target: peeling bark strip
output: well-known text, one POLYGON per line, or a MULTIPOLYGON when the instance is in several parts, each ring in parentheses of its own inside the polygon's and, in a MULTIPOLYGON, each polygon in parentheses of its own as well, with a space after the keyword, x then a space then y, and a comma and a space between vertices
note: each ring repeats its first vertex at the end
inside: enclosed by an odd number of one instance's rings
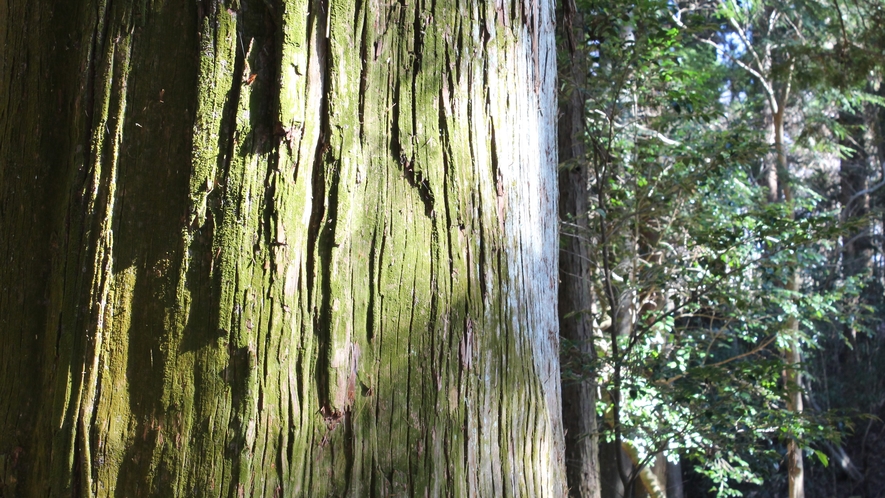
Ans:
POLYGON ((297 1, 261 0, 178 2, 0 2, 0 32, 0 143, 0 475, 1 496, 563 496, 565 489, 558 367, 555 88, 552 2, 545 0, 466 2, 297 1))

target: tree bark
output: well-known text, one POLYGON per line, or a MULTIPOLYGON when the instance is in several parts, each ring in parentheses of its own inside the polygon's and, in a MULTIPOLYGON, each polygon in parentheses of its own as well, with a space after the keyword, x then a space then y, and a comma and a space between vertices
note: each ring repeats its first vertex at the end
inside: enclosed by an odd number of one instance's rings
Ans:
POLYGON ((594 301, 592 286, 592 270, 589 260, 588 194, 589 174, 585 148, 585 125, 586 113, 584 99, 587 66, 583 46, 583 19, 573 1, 565 1, 559 8, 560 52, 566 54, 560 73, 561 84, 567 89, 559 107, 559 147, 561 166, 559 177, 560 204, 558 209, 563 227, 560 248, 559 281, 559 317, 560 333, 566 345, 563 349, 563 364, 571 368, 570 372, 563 371, 562 389, 566 455, 566 469, 570 496, 584 498, 600 498, 598 434, 596 416, 596 372, 593 363, 596 358, 593 321, 591 311, 594 301))
POLYGON ((684 498, 684 490, 681 461, 675 463, 667 461, 666 464, 666 492, 667 498, 684 498))
MULTIPOLYGON (((783 202, 790 204, 794 200, 789 179, 789 169, 784 134, 784 116, 788 90, 785 90, 781 101, 770 100, 772 119, 773 144, 776 162, 769 166, 768 181, 768 203, 780 202, 780 194, 783 194, 783 202), (771 170, 775 171, 772 175, 771 170)), ((802 382, 800 367, 802 361, 799 340, 799 318, 791 315, 786 321, 784 328, 789 340, 788 345, 782 351, 787 367, 782 374, 785 386, 788 391, 786 401, 786 409, 796 413, 803 413, 802 382)), ((788 478, 788 498, 804 498, 804 466, 802 450, 794 436, 787 441, 786 459, 788 478)), ((800 292, 800 277, 796 266, 793 262, 788 270, 785 288, 795 296, 800 292)), ((789 216, 792 220, 794 216, 791 210, 789 216)))
MULTIPOLYGON (((861 114, 842 111, 839 115, 839 122, 849 133, 838 142, 846 154, 840 158, 840 184, 839 201, 842 208, 841 221, 846 224, 862 222, 864 224, 856 227, 844 235, 842 259, 842 273, 845 278, 859 278, 866 281, 871 275, 872 265, 872 243, 869 226, 864 221, 870 210, 870 196, 867 189, 871 172, 869 166, 868 142, 865 136, 864 128, 871 129, 874 124, 874 119, 867 119, 861 114)), ((858 336, 855 323, 845 324, 844 337, 852 346, 852 351, 857 344, 858 336)), ((852 298, 848 305, 856 307, 859 303, 859 299, 852 298)))
POLYGON ((565 494, 556 308, 557 228, 555 55, 552 2, 485 3, 270 0, 174 2, 0 2, 0 37, 0 240, 0 425, 0 496, 560 496, 565 494))

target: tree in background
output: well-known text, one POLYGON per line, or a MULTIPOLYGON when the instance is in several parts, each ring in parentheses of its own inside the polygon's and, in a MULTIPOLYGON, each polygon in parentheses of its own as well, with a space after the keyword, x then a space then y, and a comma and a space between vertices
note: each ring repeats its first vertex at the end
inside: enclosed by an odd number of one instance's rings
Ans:
POLYGON ((591 241, 588 237, 588 198, 591 172, 586 163, 587 145, 585 138, 587 113, 586 105, 589 52, 585 32, 585 5, 578 6, 573 0, 560 3, 558 17, 558 69, 560 85, 558 141, 560 166, 559 181, 559 212, 562 225, 560 247, 558 308, 561 339, 561 358, 566 367, 562 371, 563 422, 565 430, 566 470, 570 496, 582 498, 598 498, 600 494, 599 430, 595 414, 597 401, 595 330, 591 311, 597 302, 593 289, 594 270, 588 257, 592 250, 591 241))
MULTIPOLYGON (((824 62, 831 51, 830 8, 809 2, 792 12, 780 5, 715 2, 683 5, 649 1, 614 5, 610 2, 583 2, 587 50, 592 58, 584 93, 588 119, 585 159, 564 164, 569 171, 590 168, 588 223, 565 224, 590 243, 587 255, 599 304, 584 308, 594 321, 605 428, 614 450, 601 456, 603 496, 625 493, 659 451, 692 456, 724 495, 741 491, 726 484, 775 478, 761 471, 785 453, 792 496, 802 495, 801 449, 832 436, 821 413, 802 413, 801 346, 815 347, 815 332, 825 316, 838 323, 847 316, 838 303, 853 292, 846 285, 820 289, 809 279, 826 266, 825 251, 840 233, 832 213, 821 209, 825 202, 803 184, 822 161, 803 162, 814 150, 799 140, 802 127, 827 114, 826 106, 814 104, 851 90, 826 83, 824 62), (793 97, 808 111, 797 116, 793 97)), ((585 373, 594 356, 574 354, 584 360, 567 365, 563 373, 585 373)), ((835 150, 835 135, 816 134, 824 150, 835 150)))
MULTIPOLYGON (((791 405, 795 408, 809 403, 812 409, 853 409, 874 412, 878 409, 857 399, 825 404, 813 392, 821 389, 825 398, 832 396, 821 379, 828 374, 806 362, 806 353, 843 358, 824 366, 824 370, 844 363, 843 340, 829 337, 827 331, 842 327, 850 343, 858 326, 870 331, 870 312, 881 299, 874 289, 879 286, 869 279, 863 260, 870 255, 870 226, 866 218, 869 194, 876 190, 878 168, 872 161, 877 145, 875 116, 883 100, 876 94, 881 72, 881 30, 882 6, 875 2, 806 2, 792 3, 766 2, 759 4, 728 3, 720 11, 732 28, 733 44, 719 38, 726 58, 750 77, 739 87, 751 101, 754 94, 768 95, 766 110, 775 118, 768 121, 777 163, 790 165, 777 173, 779 185, 793 184, 779 199, 789 203, 788 194, 816 200, 813 205, 796 203, 787 215, 801 219, 823 215, 832 217, 832 224, 840 227, 837 239, 819 244, 817 263, 800 255, 795 260, 796 269, 789 286, 807 299, 824 294, 839 297, 832 321, 820 320, 807 324, 789 323, 797 339, 787 355, 811 374, 807 381, 796 375, 791 405), (771 95, 782 96, 782 102, 772 101, 771 95), (772 109, 779 109, 783 116, 779 120, 772 109), (829 199, 834 186, 840 193, 829 199)), ((822 442, 839 468, 856 483, 863 478, 841 445, 822 442)), ((792 445, 789 460, 793 465, 790 480, 790 496, 802 496, 799 445, 792 445)), ((869 335, 861 333, 861 342, 867 342, 869 335)), ((873 378, 880 377, 873 371, 866 372, 873 378)), ((820 483, 808 489, 823 489, 820 483)))
POLYGON ((392 495, 559 496, 565 490, 555 303, 556 285, 555 67, 552 1, 531 2, 512 8, 488 4, 212 0, 196 2, 0 2, 0 37, 0 255, 0 427, 0 493, 4 496, 388 496, 392 495))
MULTIPOLYGON (((885 485, 885 476, 879 470, 885 442, 881 437, 881 421, 857 415, 866 413, 881 417, 885 412, 882 400, 885 357, 885 338, 882 334, 883 298, 882 257, 882 188, 885 184, 883 167, 882 100, 882 59, 884 10, 880 2, 831 2, 830 56, 818 59, 819 71, 815 74, 822 83, 830 118, 811 124, 829 133, 838 145, 838 169, 828 177, 815 177, 810 184, 827 200, 827 208, 839 213, 839 223, 844 227, 841 240, 829 250, 827 271, 812 274, 811 283, 821 289, 848 288, 842 303, 844 319, 834 323, 818 323, 814 339, 820 348, 810 352, 807 360, 811 378, 807 385, 807 400, 814 409, 846 410, 853 414, 853 425, 845 427, 843 444, 827 448, 837 465, 812 470, 809 496, 874 495, 885 485)), ((807 124, 800 137, 805 141, 816 136, 807 124)))

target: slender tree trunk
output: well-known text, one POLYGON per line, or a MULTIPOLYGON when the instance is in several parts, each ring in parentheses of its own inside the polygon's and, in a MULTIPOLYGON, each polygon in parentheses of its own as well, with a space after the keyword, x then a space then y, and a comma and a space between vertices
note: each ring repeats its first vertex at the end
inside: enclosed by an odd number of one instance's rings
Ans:
POLYGON ((565 492, 556 309, 557 227, 555 59, 552 2, 489 3, 268 0, 173 2, 78 1, 1 2, 0 29, 0 322, 0 496, 562 496, 565 492))
MULTIPOLYGON (((768 202, 779 202, 781 192, 785 203, 792 203, 793 197, 789 177, 788 161, 784 139, 784 122, 785 102, 771 103, 773 109, 772 118, 773 143, 775 155, 775 163, 769 166, 768 175, 768 202)), ((788 410, 798 413, 803 412, 803 403, 801 386, 802 380, 800 371, 801 357, 799 346, 799 322, 797 317, 789 316, 785 325, 785 332, 789 338, 789 346, 782 351, 788 368, 784 372, 784 384, 789 391, 786 404, 788 410)), ((801 448, 795 438, 790 438, 787 445, 788 498, 804 498, 804 466, 801 448)), ((799 273, 793 264, 787 275, 786 289, 795 295, 800 289, 799 273)))
MULTIPOLYGON (((840 185, 839 200, 842 207, 842 223, 859 223, 868 215, 870 204, 870 197, 867 192, 869 176, 867 142, 863 129, 865 124, 870 128, 873 123, 865 121, 864 116, 842 111, 839 116, 839 123, 848 130, 848 134, 840 140, 840 146, 851 151, 840 159, 840 185)), ((843 275, 847 278, 860 278, 865 280, 871 275, 872 248, 869 227, 862 225, 845 234, 845 241, 843 245, 842 260, 843 275)), ((857 345, 858 336, 855 324, 846 324, 844 332, 845 339, 853 346, 857 345)), ((849 305, 858 306, 859 300, 855 299, 849 305)))
POLYGON ((599 498, 598 428, 596 422, 596 372, 593 363, 596 358, 593 321, 591 311, 594 301, 592 286, 592 269, 589 263, 588 190, 589 175, 584 138, 586 113, 584 99, 587 67, 583 50, 583 20, 573 1, 566 1, 560 6, 559 21, 561 52, 566 54, 565 63, 560 69, 560 79, 567 92, 560 102, 559 125, 559 146, 561 165, 559 176, 560 203, 559 208, 561 222, 563 226, 560 246, 559 287, 559 311, 560 333, 566 346, 563 350, 563 362, 573 371, 563 372, 563 418, 566 440, 566 467, 570 496, 585 498, 599 498))

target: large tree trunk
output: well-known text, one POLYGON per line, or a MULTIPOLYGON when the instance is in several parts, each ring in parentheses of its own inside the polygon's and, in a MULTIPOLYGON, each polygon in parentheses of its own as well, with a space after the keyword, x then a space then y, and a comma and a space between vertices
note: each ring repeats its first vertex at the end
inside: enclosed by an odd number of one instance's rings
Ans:
POLYGON ((559 125, 559 148, 562 165, 559 175, 560 202, 559 211, 563 227, 560 245, 559 287, 559 308, 560 332, 564 341, 562 357, 564 366, 562 387, 566 453, 566 469, 570 496, 582 498, 600 498, 598 447, 598 432, 596 420, 596 372, 593 364, 596 357, 591 309, 593 305, 592 270, 590 263, 590 234, 588 224, 588 197, 589 167, 585 150, 585 92, 587 66, 584 51, 584 23, 581 15, 573 1, 565 1, 559 6, 558 23, 564 63, 560 68, 561 83, 567 90, 560 102, 559 125))
POLYGON ((0 24, 0 322, 0 496, 561 496, 565 491, 558 365, 555 86, 552 2, 484 3, 242 0, 238 2, 1 1, 0 24))

